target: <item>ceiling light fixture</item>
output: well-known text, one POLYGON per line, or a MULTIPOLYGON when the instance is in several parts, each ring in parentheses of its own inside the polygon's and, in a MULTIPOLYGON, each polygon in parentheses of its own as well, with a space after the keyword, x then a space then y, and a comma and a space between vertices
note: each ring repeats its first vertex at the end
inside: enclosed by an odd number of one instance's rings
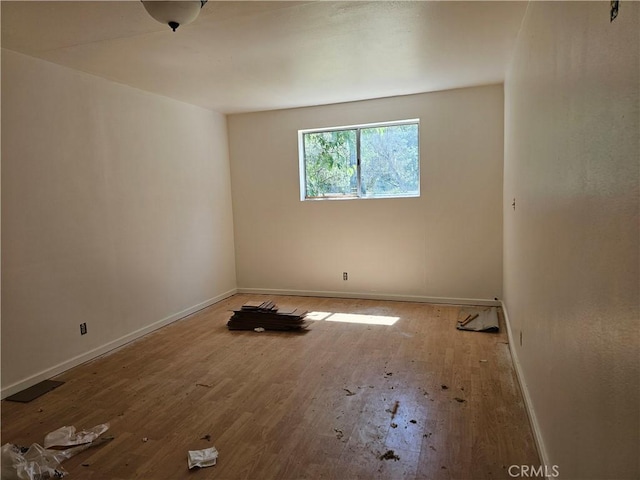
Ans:
POLYGON ((161 23, 166 24, 175 32, 180 25, 185 25, 194 21, 207 0, 201 0, 193 1, 189 0, 177 1, 153 0, 149 1, 141 0, 146 11, 156 20, 161 23))

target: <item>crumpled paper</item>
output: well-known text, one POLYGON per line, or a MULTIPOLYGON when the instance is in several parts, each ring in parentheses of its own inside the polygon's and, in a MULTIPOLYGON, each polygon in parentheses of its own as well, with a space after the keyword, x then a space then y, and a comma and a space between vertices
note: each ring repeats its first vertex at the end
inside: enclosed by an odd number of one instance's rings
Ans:
POLYGON ((218 450, 214 447, 202 450, 188 451, 188 459, 189 469, 197 467, 205 467, 214 466, 216 463, 218 455, 218 450))

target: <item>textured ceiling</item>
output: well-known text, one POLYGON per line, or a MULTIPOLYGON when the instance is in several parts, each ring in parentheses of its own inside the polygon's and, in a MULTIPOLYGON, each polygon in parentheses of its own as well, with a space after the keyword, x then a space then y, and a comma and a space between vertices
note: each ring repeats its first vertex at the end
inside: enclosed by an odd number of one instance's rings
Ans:
POLYGON ((139 1, 72 1, 68 2, 2 1, 2 47, 20 52, 158 94, 226 113, 316 105, 447 89, 502 82, 527 2, 373 1, 308 2, 208 1, 195 23, 178 28, 176 33, 152 19, 139 1))

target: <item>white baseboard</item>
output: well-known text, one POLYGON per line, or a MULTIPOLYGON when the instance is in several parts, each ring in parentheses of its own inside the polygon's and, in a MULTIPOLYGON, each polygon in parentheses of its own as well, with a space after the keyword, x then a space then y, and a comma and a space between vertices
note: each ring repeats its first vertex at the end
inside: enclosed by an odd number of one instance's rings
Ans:
POLYGON ((133 341, 149 333, 194 313, 229 297, 237 293, 235 288, 224 293, 162 319, 112 341, 46 369, 38 373, 4 388, 0 391, 0 398, 4 399, 6 397, 23 390, 44 380, 49 379, 85 362, 92 360, 99 356, 133 341))
POLYGON ((520 364, 515 347, 516 344, 512 332, 509 318, 505 303, 501 301, 501 305, 504 316, 509 342, 509 348, 520 388, 522 393, 529 420, 534 436, 535 443, 540 457, 541 465, 546 465, 551 466, 544 443, 542 435, 529 392, 520 364))
POLYGON ((436 297, 375 293, 330 291, 267 289, 260 288, 238 288, 237 293, 254 294, 260 294, 284 296, 298 296, 321 297, 367 299, 427 303, 458 305, 499 306, 501 305, 500 301, 485 299, 452 298, 442 297, 436 297))

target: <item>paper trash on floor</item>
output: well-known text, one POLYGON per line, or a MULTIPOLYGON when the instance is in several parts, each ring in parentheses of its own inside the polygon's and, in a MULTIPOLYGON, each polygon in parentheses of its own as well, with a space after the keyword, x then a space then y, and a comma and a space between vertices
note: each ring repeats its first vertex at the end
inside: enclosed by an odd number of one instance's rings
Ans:
POLYGON ((211 447, 203 450, 188 451, 188 468, 191 469, 197 467, 203 468, 215 465, 218 457, 218 452, 215 447, 211 447))

